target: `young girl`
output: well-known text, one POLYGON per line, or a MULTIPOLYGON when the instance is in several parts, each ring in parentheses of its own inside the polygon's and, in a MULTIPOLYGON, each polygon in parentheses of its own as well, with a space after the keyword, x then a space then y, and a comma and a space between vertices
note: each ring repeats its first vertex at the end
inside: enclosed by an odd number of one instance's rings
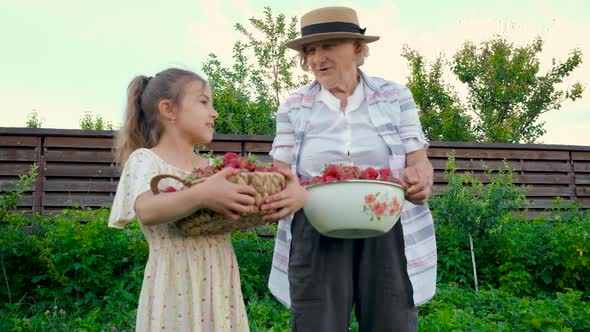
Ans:
MULTIPOLYGON (((249 331, 248 323, 241 291, 236 258, 228 235, 189 237, 181 235, 172 222, 203 208, 214 210, 235 219, 239 213, 248 211, 254 203, 254 188, 228 182, 227 177, 239 171, 228 168, 211 177, 203 183, 188 189, 154 195, 150 190, 150 180, 156 175, 164 173, 183 177, 189 175, 193 169, 207 166, 209 161, 193 153, 195 144, 209 143, 212 139, 214 122, 218 115, 212 106, 212 97, 206 81, 193 72, 177 69, 167 69, 152 77, 138 76, 129 84, 126 120, 116 139, 115 148, 116 160, 123 168, 108 225, 119 229, 137 217, 150 247, 139 302, 136 326, 136 331, 249 331)), ((164 180, 160 187, 164 189, 170 186, 180 189, 180 184, 164 180)))

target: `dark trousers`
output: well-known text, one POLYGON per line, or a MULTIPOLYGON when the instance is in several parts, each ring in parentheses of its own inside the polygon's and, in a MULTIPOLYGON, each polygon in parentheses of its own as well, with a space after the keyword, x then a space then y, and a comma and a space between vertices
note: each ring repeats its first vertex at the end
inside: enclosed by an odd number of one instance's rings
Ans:
POLYGON ((379 237, 364 239, 339 239, 327 237, 317 233, 301 210, 295 214, 291 227, 292 237, 289 265, 289 275, 292 320, 291 325, 293 332, 344 332, 349 330, 352 309, 354 308, 360 332, 403 331, 417 331, 417 312, 412 299, 413 292, 407 273, 402 230, 399 221, 388 234, 379 237))

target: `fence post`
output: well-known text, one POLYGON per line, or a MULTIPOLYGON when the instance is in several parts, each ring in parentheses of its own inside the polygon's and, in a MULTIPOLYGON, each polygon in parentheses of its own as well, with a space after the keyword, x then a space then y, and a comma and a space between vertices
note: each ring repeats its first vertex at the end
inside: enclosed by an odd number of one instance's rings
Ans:
POLYGON ((572 192, 572 196, 570 196, 570 199, 574 201, 578 202, 577 197, 576 189, 575 172, 575 168, 573 156, 573 152, 571 149, 569 152, 569 159, 570 169, 569 171, 570 185, 572 192))
POLYGON ((37 176, 35 184, 35 189, 33 195, 33 218, 38 214, 42 214, 42 201, 44 189, 45 167, 45 155, 44 151, 45 141, 45 136, 40 133, 38 137, 37 156, 37 176))

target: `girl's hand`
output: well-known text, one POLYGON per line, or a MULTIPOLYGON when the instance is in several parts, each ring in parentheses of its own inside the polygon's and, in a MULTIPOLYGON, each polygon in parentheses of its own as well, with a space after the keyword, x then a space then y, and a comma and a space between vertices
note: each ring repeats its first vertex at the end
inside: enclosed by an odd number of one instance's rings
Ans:
POLYGON ((192 188, 198 188, 202 192, 203 202, 203 206, 210 209, 223 214, 232 219, 237 219, 241 216, 238 214, 252 211, 255 203, 256 190, 252 186, 234 184, 226 179, 230 176, 239 173, 241 170, 230 168, 225 168, 220 171, 207 179, 207 180, 192 188))
POLYGON ((277 209, 277 211, 271 214, 264 216, 264 220, 277 220, 282 219, 296 212, 306 204, 308 196, 307 194, 307 190, 300 185, 297 176, 290 171, 285 169, 279 169, 279 172, 285 176, 287 181, 285 189, 273 195, 269 196, 261 207, 261 210, 266 210, 277 209))

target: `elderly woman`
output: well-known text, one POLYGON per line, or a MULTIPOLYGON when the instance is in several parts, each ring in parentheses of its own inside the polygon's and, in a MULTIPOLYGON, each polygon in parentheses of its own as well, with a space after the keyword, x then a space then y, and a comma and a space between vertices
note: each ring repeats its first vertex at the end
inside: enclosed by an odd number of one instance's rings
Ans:
POLYGON ((433 170, 426 153, 427 146, 411 92, 404 86, 378 78, 368 76, 358 68, 368 55, 368 45, 380 37, 364 35, 365 29, 360 29, 356 12, 352 9, 343 7, 328 7, 311 11, 301 18, 301 37, 285 45, 299 52, 302 68, 312 72, 316 80, 288 97, 277 112, 277 131, 271 152, 275 165, 290 172, 291 181, 285 190, 269 198, 263 208, 278 208, 268 219, 286 218, 279 223, 269 289, 280 301, 292 309, 292 331, 348 331, 353 307, 361 331, 417 331, 417 307, 434 296, 436 275, 436 246, 432 218, 426 202, 432 192, 433 170), (326 164, 333 163, 367 167, 390 168, 400 173, 407 188, 406 199, 401 219, 386 235, 363 239, 342 239, 326 237, 317 232, 306 218, 302 208, 307 198, 305 190, 294 181, 296 175, 304 180, 321 174, 326 164))

